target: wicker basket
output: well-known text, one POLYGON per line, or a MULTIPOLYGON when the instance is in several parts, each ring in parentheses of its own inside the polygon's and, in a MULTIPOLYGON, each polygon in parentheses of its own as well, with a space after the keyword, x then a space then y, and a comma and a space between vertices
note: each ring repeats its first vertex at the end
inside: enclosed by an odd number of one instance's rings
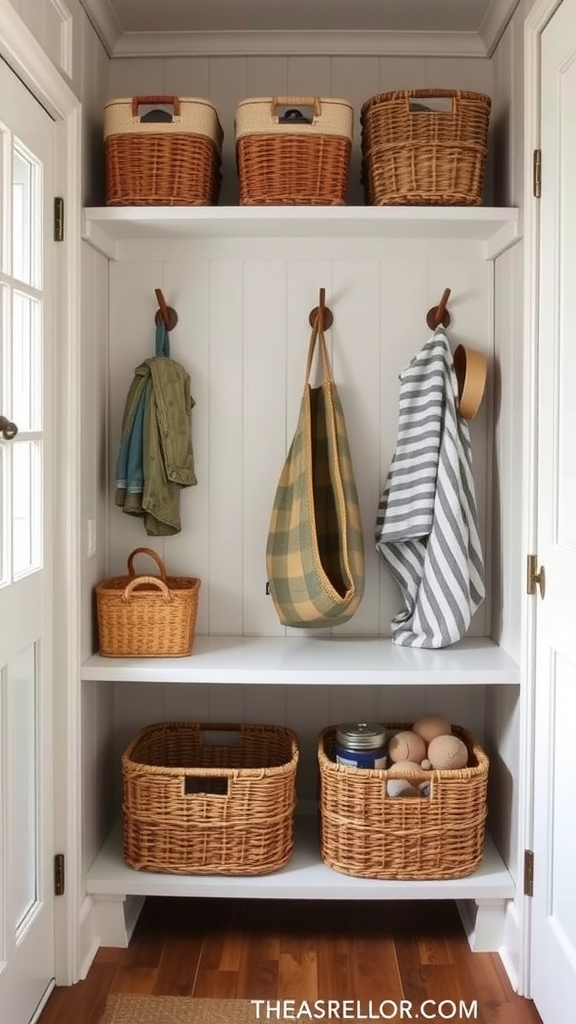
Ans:
POLYGON ((112 100, 104 106, 104 128, 106 199, 107 205, 216 205, 219 196, 222 131, 215 108, 207 100, 170 96, 138 96, 112 100), (140 110, 145 107, 153 108, 140 116, 140 110), (165 107, 173 107, 171 114, 165 107))
POLYGON ((373 205, 481 205, 482 201, 491 102, 488 96, 475 92, 433 89, 389 92, 375 96, 365 102, 361 109, 363 176, 367 201, 373 205), (439 105, 448 109, 430 109, 439 105))
MULTIPOLYGON (((416 798, 391 797, 386 794, 387 779, 394 777, 385 769, 361 769, 335 763, 335 727, 329 727, 320 734, 318 750, 320 785, 320 837, 322 859, 332 868, 344 874, 372 878, 407 880, 457 878, 469 875, 479 866, 483 858, 487 795, 488 759, 469 732, 453 725, 453 732, 463 740, 469 751, 469 766, 464 769, 423 771, 406 776, 415 784, 426 779, 430 782, 430 796, 416 798)), ((408 723, 386 724, 387 729, 397 731, 412 728, 408 723)))
POLYGON ((128 557, 128 575, 110 578, 95 587, 100 650, 100 654, 111 657, 179 657, 189 655, 192 651, 201 579, 191 577, 167 576, 163 560, 150 548, 136 548, 128 557), (161 575, 135 575, 134 557, 141 552, 149 555, 157 564, 161 575))
POLYGON ((288 729, 274 726, 184 723, 167 722, 146 727, 133 740, 122 757, 123 786, 124 857, 129 866, 141 870, 181 874, 259 875, 272 872, 284 866, 292 855, 298 755, 297 736, 288 729))
POLYGON ((345 205, 353 127, 353 108, 347 101, 314 97, 274 97, 246 99, 237 106, 235 124, 236 154, 240 188, 240 205, 345 205))

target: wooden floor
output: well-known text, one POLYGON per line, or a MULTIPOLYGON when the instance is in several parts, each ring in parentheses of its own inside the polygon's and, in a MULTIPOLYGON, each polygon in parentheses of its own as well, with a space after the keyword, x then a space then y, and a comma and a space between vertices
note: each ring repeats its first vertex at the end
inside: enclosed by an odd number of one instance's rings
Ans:
MULTIPOLYGON (((97 1024, 108 993, 123 992, 222 998, 308 1000, 357 1000, 379 1006, 383 1001, 411 1000, 414 1019, 424 999, 435 1001, 425 1007, 433 1020, 472 1020, 485 1024, 542 1024, 532 1002, 514 994, 497 954, 471 953, 453 902, 363 902, 229 900, 148 898, 128 950, 101 948, 85 980, 72 987, 55 989, 40 1019, 40 1024, 97 1024)), ((389 1019, 397 1021, 410 1019, 407 1014, 389 1019)))

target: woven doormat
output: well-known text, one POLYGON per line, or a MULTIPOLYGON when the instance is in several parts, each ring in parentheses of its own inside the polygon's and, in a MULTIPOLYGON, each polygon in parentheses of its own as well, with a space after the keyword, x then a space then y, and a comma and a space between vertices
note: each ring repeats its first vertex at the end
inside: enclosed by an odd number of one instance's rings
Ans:
MULTIPOLYGON (((99 1024, 255 1024, 258 1020, 258 1008, 250 1000, 234 999, 221 999, 161 996, 148 996, 128 994, 116 994, 108 997, 104 1014, 99 1024)), ((277 1018, 273 1024, 283 1024, 277 1018)), ((260 1007, 260 1019, 262 1019, 262 1011, 260 1007)))

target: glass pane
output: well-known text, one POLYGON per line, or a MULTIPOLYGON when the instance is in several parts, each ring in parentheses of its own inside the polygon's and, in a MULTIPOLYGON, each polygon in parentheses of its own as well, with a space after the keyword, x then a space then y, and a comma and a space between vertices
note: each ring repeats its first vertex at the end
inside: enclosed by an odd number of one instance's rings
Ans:
POLYGON ((21 144, 15 143, 12 160, 13 183, 12 188, 12 276, 32 286, 40 287, 38 264, 39 243, 41 239, 41 222, 38 183, 39 185, 39 168, 21 144))
POLYGON ((41 304, 36 300, 15 290, 13 297, 12 389, 11 417, 18 426, 19 431, 40 430, 42 426, 41 393, 41 304))
POLYGON ((20 442, 16 440, 11 442, 13 478, 12 520, 13 524, 13 577, 18 578, 40 568, 41 562, 41 467, 42 441, 20 442))
POLYGON ((12 864, 16 866, 10 879, 11 903, 15 909, 14 927, 17 932, 38 899, 37 774, 37 700, 35 648, 33 644, 20 653, 8 667, 8 702, 10 709, 9 763, 12 813, 10 817, 10 845, 12 849, 12 864))

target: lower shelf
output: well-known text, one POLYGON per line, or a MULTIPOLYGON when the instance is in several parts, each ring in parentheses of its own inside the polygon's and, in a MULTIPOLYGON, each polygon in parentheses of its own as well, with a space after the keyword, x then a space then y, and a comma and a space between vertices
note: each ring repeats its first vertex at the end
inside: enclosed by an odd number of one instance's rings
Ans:
POLYGON ((405 899, 504 900, 513 898, 515 891, 514 882, 491 839, 486 836, 484 863, 471 875, 462 879, 405 881, 356 878, 334 871, 321 861, 318 849, 317 822, 313 815, 303 815, 296 820, 294 853, 289 863, 282 869, 271 874, 253 877, 235 877, 216 875, 174 875, 137 871, 127 866, 123 859, 121 822, 117 823, 89 870, 87 877, 87 891, 94 896, 168 896, 295 899, 405 899))

